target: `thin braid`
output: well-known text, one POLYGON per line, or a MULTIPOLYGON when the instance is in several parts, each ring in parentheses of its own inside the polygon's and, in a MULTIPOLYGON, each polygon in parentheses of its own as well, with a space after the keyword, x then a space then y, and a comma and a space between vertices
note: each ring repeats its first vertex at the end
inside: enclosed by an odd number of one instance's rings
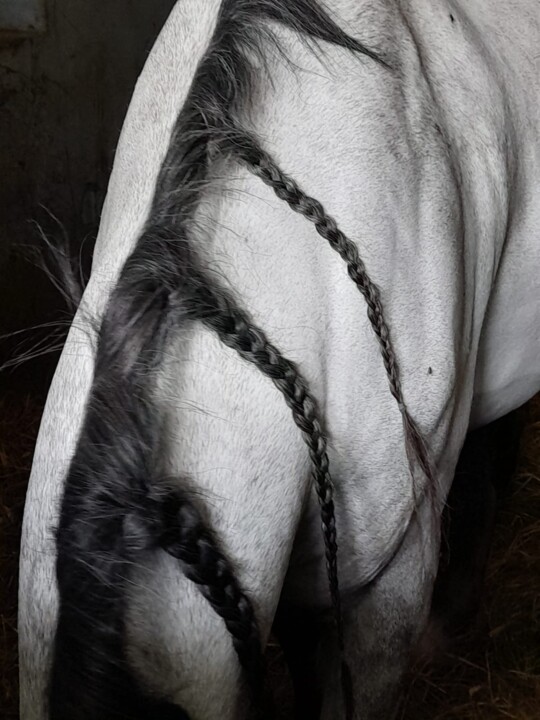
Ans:
MULTIPOLYGON (((330 597, 335 620, 340 651, 344 659, 344 635, 338 575, 337 542, 333 485, 330 474, 326 439, 317 412, 316 403, 298 369, 272 345, 262 330, 254 325, 247 315, 227 292, 208 279, 205 272, 201 271, 197 254, 190 245, 185 230, 181 225, 173 228, 165 223, 146 229, 153 242, 146 246, 139 246, 135 265, 147 266, 143 259, 148 250, 154 252, 159 248, 164 257, 168 255, 170 262, 164 265, 169 269, 161 277, 161 283, 175 294, 174 288, 182 287, 178 296, 181 315, 189 308, 189 317, 200 321, 215 332, 223 343, 240 354, 242 358, 257 366, 261 372, 271 379, 282 394, 308 447, 312 466, 312 474, 320 507, 330 597)), ((162 538, 162 547, 186 563, 186 574, 197 584, 214 608, 227 623, 227 605, 222 602, 225 588, 215 572, 208 579, 204 573, 206 563, 197 558, 190 569, 190 563, 200 547, 203 558, 208 551, 203 523, 192 515, 194 509, 191 504, 184 512, 179 505, 171 515, 187 512, 187 516, 173 522, 171 533, 162 538), (189 550, 187 556, 182 545, 186 531, 189 550), (194 523, 198 531, 191 536, 190 526, 194 523)), ((230 628, 239 658, 243 666, 247 667, 247 660, 256 656, 251 646, 251 631, 245 617, 240 624, 233 616, 230 628)), ((343 659, 341 673, 347 720, 352 716, 353 699, 349 668, 343 659)), ((256 678, 255 690, 263 685, 256 678)), ((236 595, 239 591, 236 585, 231 589, 236 595)))
MULTIPOLYGON (((259 368, 280 390, 309 449, 314 482, 320 507, 330 594, 337 627, 340 650, 344 647, 342 618, 338 578, 337 539, 332 479, 329 472, 326 439, 317 412, 316 404, 297 368, 272 345, 262 330, 253 325, 248 316, 227 292, 209 279, 200 268, 200 262, 182 225, 173 228, 164 223, 147 228, 144 242, 133 253, 124 270, 124 276, 129 287, 127 296, 142 297, 135 289, 141 286, 159 287, 169 298, 167 305, 171 312, 166 325, 177 326, 188 317, 200 321, 215 332, 222 342, 259 368), (155 278, 148 277, 153 254, 158 254, 162 259, 155 278)), ((256 692, 261 688, 262 664, 256 659, 260 649, 260 638, 252 608, 240 589, 223 558, 218 561, 216 550, 195 506, 177 492, 164 506, 165 520, 159 543, 169 553, 182 561, 187 576, 200 586, 201 591, 229 628, 242 666, 247 670, 256 692), (254 677, 250 666, 255 658, 257 668, 254 677)), ((122 315, 132 316, 133 311, 119 303, 111 303, 111 309, 122 307, 122 315)), ((117 293, 125 293, 127 288, 118 288, 117 293)))
POLYGON ((338 578, 337 539, 333 494, 334 490, 329 470, 326 439, 317 412, 315 400, 309 392, 306 383, 293 363, 283 356, 276 347, 272 345, 262 330, 251 323, 248 317, 223 290, 216 291, 191 266, 190 278, 199 319, 216 333, 224 344, 238 352, 243 358, 257 366, 261 372, 271 379, 282 394, 291 411, 295 423, 300 430, 308 447, 312 465, 312 473, 320 508, 325 547, 326 562, 330 593, 339 637, 340 648, 343 648, 343 628, 338 578))
POLYGON ((180 560, 186 577, 199 586, 200 591, 214 610, 223 620, 232 638, 232 642, 253 694, 256 707, 262 698, 264 672, 262 652, 258 624, 250 601, 242 590, 226 557, 220 552, 217 544, 192 501, 183 495, 180 490, 174 490, 162 505, 163 521, 164 530, 159 540, 160 546, 172 556, 180 560))
POLYGON ((212 294, 220 307, 220 312, 203 318, 203 322, 216 331, 222 342, 236 351, 245 359, 254 364, 271 379, 281 392, 292 413, 295 424, 301 431, 308 447, 313 469, 312 474, 320 508, 329 589, 336 627, 339 651, 342 659, 340 676, 345 707, 346 720, 353 718, 354 702, 351 674, 345 658, 344 632, 338 569, 338 550, 334 500, 334 489, 329 470, 326 438, 317 415, 316 404, 299 372, 291 361, 285 358, 268 340, 263 331, 250 323, 245 313, 234 305, 226 295, 216 295, 212 294))
POLYGON ((343 259, 347 266, 348 273, 366 301, 368 318, 379 343, 381 353, 391 392, 396 401, 402 416, 408 451, 410 446, 428 480, 433 480, 433 472, 423 437, 407 408, 403 395, 398 363, 391 339, 381 300, 379 288, 371 279, 356 246, 338 226, 334 218, 327 213, 319 201, 303 192, 296 181, 282 171, 275 161, 251 138, 242 136, 242 142, 229 145, 233 152, 253 174, 274 190, 275 194, 295 211, 313 223, 317 231, 343 259))

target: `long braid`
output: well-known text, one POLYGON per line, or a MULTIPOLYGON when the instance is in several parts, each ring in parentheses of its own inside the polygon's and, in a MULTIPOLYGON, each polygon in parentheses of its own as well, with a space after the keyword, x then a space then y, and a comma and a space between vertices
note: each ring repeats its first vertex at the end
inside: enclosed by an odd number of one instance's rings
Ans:
MULTIPOLYGON (((427 480, 432 503, 435 497, 431 494, 435 486, 435 474, 422 433, 410 414, 404 399, 398 362, 391 339, 390 331, 386 321, 379 289, 370 277, 364 262, 360 256, 357 245, 351 241, 339 227, 335 219, 327 213, 320 202, 303 191, 295 180, 282 171, 270 155, 261 148, 258 142, 246 133, 239 132, 235 138, 227 137, 224 144, 228 151, 245 165, 249 171, 258 177, 275 192, 276 196, 287 203, 292 210, 302 215, 314 225, 316 230, 340 256, 346 264, 348 273, 366 302, 368 318, 378 342, 391 393, 395 399, 402 417, 405 440, 405 447, 412 477, 414 477, 414 462, 416 461, 427 480)), ((338 641, 341 657, 341 682, 347 720, 353 716, 354 704, 351 674, 345 659, 345 653, 341 605, 337 582, 337 543, 330 547, 327 542, 327 562, 331 596, 337 625, 338 641), (336 571, 336 583, 334 588, 329 557, 334 558, 336 571)), ((321 501, 321 511, 324 527, 324 507, 321 501)), ((332 516, 334 508, 331 500, 332 516)))
MULTIPOLYGON (((316 403, 299 371, 268 339, 263 331, 252 323, 248 315, 214 279, 210 280, 200 268, 200 261, 182 225, 173 227, 160 225, 146 229, 145 238, 133 253, 124 271, 124 275, 130 278, 129 294, 138 298, 141 294, 136 288, 157 285, 169 293, 169 325, 178 326, 188 318, 200 321, 215 332, 223 343, 240 354, 244 359, 257 366, 261 372, 271 379, 282 394, 293 415, 294 422, 302 433, 308 447, 313 467, 313 477, 321 509, 329 584, 338 627, 341 627, 337 562, 337 545, 332 482, 328 467, 327 442, 317 412, 316 403), (155 267, 156 277, 149 279, 152 257, 158 255, 161 259, 159 266, 155 267)), ((202 530, 202 523, 195 523, 202 530)), ((133 313, 130 307, 126 312, 133 313)))
MULTIPOLYGON (((317 411, 316 403, 298 369, 268 339, 262 329, 254 325, 247 314, 226 291, 200 269, 200 261, 182 224, 172 227, 161 224, 149 226, 122 273, 129 285, 122 290, 127 297, 140 298, 154 287, 160 287, 169 297, 167 326, 178 326, 188 318, 200 321, 215 332, 223 343, 240 354, 274 382, 291 410, 294 422, 302 433, 311 455, 313 479, 320 507, 329 588, 340 650, 345 651, 338 575, 337 538, 333 495, 334 489, 329 470, 326 439, 317 411), (157 255, 161 260, 158 266, 151 262, 157 255)), ((236 652, 258 699, 262 686, 262 664, 259 632, 251 604, 241 592, 224 558, 217 556, 216 546, 210 542, 211 536, 192 502, 186 503, 186 496, 177 491, 164 505, 165 529, 160 538, 160 546, 182 562, 187 576, 198 584, 203 594, 224 621, 231 633, 236 652)), ((348 667, 343 666, 344 695, 347 708, 352 706, 348 667)), ((110 307, 121 307, 126 317, 135 315, 134 311, 113 300, 110 307)), ((122 325, 122 318, 116 318, 116 323, 122 325)), ((121 283, 118 293, 122 294, 121 283)))
POLYGON ((368 318, 378 341, 391 393, 396 401, 403 420, 408 455, 412 451, 426 477, 433 481, 433 470, 422 434, 408 411, 403 394, 398 363, 391 339, 382 304, 379 288, 370 278, 357 247, 338 226, 334 218, 327 213, 319 201, 303 192, 297 182, 285 173, 281 169, 268 153, 264 151, 254 139, 244 134, 240 141, 236 137, 234 143, 228 143, 228 149, 255 175, 274 190, 275 194, 295 211, 314 224, 317 231, 341 257, 346 263, 348 273, 366 301, 368 318))
MULTIPOLYGON (((329 589, 340 651, 344 657, 344 636, 338 573, 338 552, 333 485, 329 469, 326 438, 317 410, 317 405, 298 369, 268 339, 263 330, 252 323, 248 315, 214 279, 210 280, 200 268, 200 261, 182 225, 171 226, 159 224, 146 229, 146 242, 141 242, 132 255, 125 272, 131 279, 139 268, 144 268, 144 276, 138 280, 135 274, 135 285, 148 282, 148 270, 155 255, 160 256, 159 283, 155 277, 153 282, 168 290, 173 307, 169 323, 177 326, 187 317, 200 321, 217 334, 221 341, 270 378, 282 394, 307 445, 312 465, 312 475, 320 509, 329 589)), ((184 496, 177 493, 166 513, 173 520, 159 542, 165 550, 182 561, 187 576, 199 585, 200 589, 230 630, 238 656, 254 689, 255 698, 260 698, 262 667, 259 633, 252 607, 233 580, 233 575, 219 576, 223 561, 211 563, 209 572, 207 561, 215 556, 215 546, 209 548, 207 541, 210 535, 192 503, 183 506, 184 496), (250 666, 254 661, 255 673, 250 666)), ((342 661, 342 678, 348 719, 352 713, 352 693, 349 668, 342 661)), ((132 285, 131 294, 138 295, 132 285)))
POLYGON ((294 422, 300 430, 308 447, 312 465, 312 475, 320 509, 330 596, 337 632, 338 643, 342 659, 341 676, 347 719, 352 716, 353 701, 350 671, 344 659, 344 634, 338 571, 338 550, 334 498, 334 488, 329 469, 326 438, 317 411, 316 401, 310 393, 305 381, 294 364, 282 355, 268 339, 263 331, 252 323, 247 315, 224 290, 206 281, 203 274, 195 269, 193 256, 191 256, 189 277, 185 282, 191 286, 195 316, 215 332, 223 343, 236 351, 246 360, 253 364, 277 386, 291 410, 294 422))
MULTIPOLYGON (((215 314, 210 314, 203 318, 203 322, 216 331, 223 343, 234 349, 244 358, 258 367, 278 387, 291 411, 295 423, 302 433, 308 447, 313 466, 313 478, 321 509, 328 574, 333 604, 337 608, 339 604, 339 595, 337 565, 337 548, 333 496, 333 486, 328 467, 327 442, 317 415, 315 401, 307 389, 305 382, 292 362, 285 358, 269 341, 262 330, 251 324, 245 313, 239 308, 225 295, 206 288, 206 300, 210 299, 215 302, 220 311, 215 314)), ((336 617, 339 625, 341 621, 336 617)))

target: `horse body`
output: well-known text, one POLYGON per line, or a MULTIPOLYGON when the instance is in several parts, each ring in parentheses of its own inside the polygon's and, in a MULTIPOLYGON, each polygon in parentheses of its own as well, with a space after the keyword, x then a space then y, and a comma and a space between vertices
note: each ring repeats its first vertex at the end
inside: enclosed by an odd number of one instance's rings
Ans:
MULTIPOLYGON (((540 389, 540 371, 534 364, 539 349, 540 289, 540 205, 533 199, 540 182, 538 81, 531 63, 539 37, 535 2, 506 3, 336 2, 330 8, 341 28, 381 52, 391 69, 326 43, 317 54, 288 27, 273 27, 287 60, 269 44, 247 121, 282 168, 323 204, 356 243, 373 279, 379 286, 401 369, 405 400, 426 439, 437 474, 436 498, 431 497, 421 472, 410 473, 400 413, 391 394, 362 299, 340 259, 306 222, 244 168, 225 160, 204 191, 193 224, 203 265, 229 288, 280 350, 300 366, 321 409, 330 439, 330 465, 335 482, 340 569, 347 642, 359 718, 389 718, 396 707, 396 691, 412 645, 425 623, 438 555, 438 503, 446 498, 467 427, 483 425, 519 405, 540 389)), ((308 456, 285 403, 271 383, 201 325, 191 324, 176 334, 159 375, 155 399, 163 418, 165 468, 202 498, 208 518, 255 608, 265 642, 279 601, 323 615, 329 604, 317 507, 311 492, 308 456)), ((27 500, 21 557, 20 638, 21 720, 43 720, 57 605, 53 533, 63 481, 78 436, 93 375, 93 333, 85 317, 101 317, 110 291, 143 226, 173 126, 218 21, 219 1, 185 0, 174 8, 137 85, 118 149, 95 252, 92 275, 51 388, 37 446, 27 500)), ((180 703, 194 717, 243 717, 242 679, 225 626, 169 556, 152 553, 134 569, 127 612, 128 657, 143 683, 180 703)), ((329 646, 322 715, 335 718, 339 712, 338 663, 331 632, 321 625, 322 647, 329 646)))

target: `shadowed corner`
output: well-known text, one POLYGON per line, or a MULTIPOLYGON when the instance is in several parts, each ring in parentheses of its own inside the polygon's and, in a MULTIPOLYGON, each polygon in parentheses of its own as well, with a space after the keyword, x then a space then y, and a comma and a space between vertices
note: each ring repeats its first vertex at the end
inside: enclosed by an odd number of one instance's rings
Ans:
POLYGON ((432 661, 420 661, 411 673, 406 700, 399 720, 496 720, 506 718, 514 720, 535 720, 540 704, 540 618, 537 607, 540 596, 540 460, 540 395, 528 404, 527 420, 521 444, 520 457, 509 496, 505 498, 498 513, 479 615, 475 624, 462 636, 451 643, 436 627, 425 642, 432 661))
POLYGON ((0 400, 0 608, 0 704, 2 720, 19 720, 17 641, 17 603, 20 536, 26 490, 31 467, 32 459, 45 399, 27 395, 5 394, 0 400))

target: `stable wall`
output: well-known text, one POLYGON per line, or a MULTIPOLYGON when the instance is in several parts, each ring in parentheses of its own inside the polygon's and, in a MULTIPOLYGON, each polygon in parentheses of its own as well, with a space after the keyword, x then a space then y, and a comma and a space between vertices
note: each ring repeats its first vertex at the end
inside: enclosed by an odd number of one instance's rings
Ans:
MULTIPOLYGON (((49 232, 55 232, 54 224, 40 206, 44 206, 62 221, 72 242, 77 246, 86 238, 86 249, 90 248, 94 239, 118 137, 133 88, 146 56, 176 0, 0 0, 0 334, 57 318, 61 301, 42 273, 20 258, 25 246, 36 242, 37 232, 31 221, 39 220, 49 232)), ((42 360, 20 370, 8 382, 46 387, 52 362, 42 360)), ((0 348, 0 364, 8 351, 13 353, 13 343, 4 343, 0 348)), ((0 373, 0 390, 6 382, 5 373, 0 373)))

